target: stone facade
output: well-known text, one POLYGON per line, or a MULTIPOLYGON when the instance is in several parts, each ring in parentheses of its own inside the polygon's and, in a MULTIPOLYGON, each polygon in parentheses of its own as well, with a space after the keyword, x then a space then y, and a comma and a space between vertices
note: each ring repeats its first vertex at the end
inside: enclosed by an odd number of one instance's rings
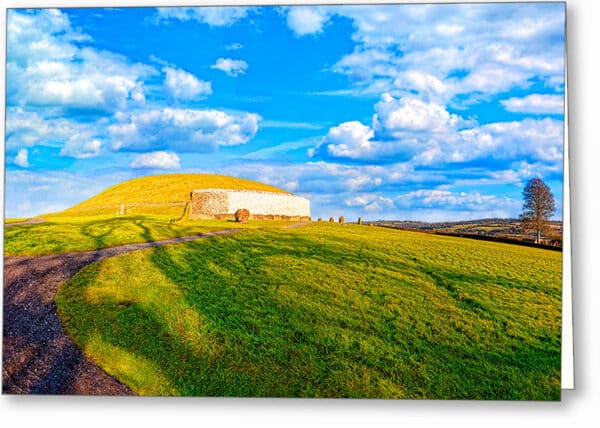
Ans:
POLYGON ((190 203, 189 220, 218 218, 233 219, 236 211, 242 208, 249 210, 251 219, 281 219, 299 221, 310 220, 310 203, 307 199, 289 194, 257 191, 218 189, 192 190, 190 203))

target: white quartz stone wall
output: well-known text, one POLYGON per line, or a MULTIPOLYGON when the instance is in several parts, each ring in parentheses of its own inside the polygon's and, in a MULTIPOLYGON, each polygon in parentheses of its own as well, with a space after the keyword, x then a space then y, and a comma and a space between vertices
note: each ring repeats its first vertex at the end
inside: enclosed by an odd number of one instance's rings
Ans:
POLYGON ((190 217, 230 214, 234 214, 238 209, 243 208, 248 209, 251 215, 276 215, 291 216, 310 217, 310 204, 309 200, 294 195, 281 193, 255 191, 237 190, 213 189, 192 190, 192 201, 190 217))

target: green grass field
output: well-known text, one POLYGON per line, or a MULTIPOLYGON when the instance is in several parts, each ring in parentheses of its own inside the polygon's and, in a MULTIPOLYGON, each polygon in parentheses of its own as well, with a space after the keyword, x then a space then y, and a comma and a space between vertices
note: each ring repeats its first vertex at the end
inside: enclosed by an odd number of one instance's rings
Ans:
POLYGON ((227 220, 185 221, 169 225, 169 216, 154 215, 131 215, 119 216, 63 217, 54 215, 45 217, 48 221, 41 223, 15 226, 5 229, 4 248, 4 255, 45 255, 76 251, 93 250, 131 243, 146 242, 233 228, 279 227, 290 223, 283 221, 254 221, 242 224, 227 220))
MULTIPOLYGON (((60 288, 56 301, 65 329, 87 356, 138 393, 145 395, 419 398, 448 399, 560 400, 561 253, 519 246, 363 226, 315 223, 296 229, 254 229, 238 234, 144 250, 111 258, 86 267, 60 288)), ((133 234, 166 235, 171 232, 147 223, 136 225, 133 234)), ((97 225, 102 231, 91 233, 90 243, 111 234, 97 225)), ((90 232, 76 231, 78 238, 90 232)))

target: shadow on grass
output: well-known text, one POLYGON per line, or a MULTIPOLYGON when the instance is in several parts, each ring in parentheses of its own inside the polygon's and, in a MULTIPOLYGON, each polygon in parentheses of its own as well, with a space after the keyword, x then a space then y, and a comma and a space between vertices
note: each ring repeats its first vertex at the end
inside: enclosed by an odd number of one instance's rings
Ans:
MULTIPOLYGON (((226 236, 170 247, 151 248, 150 262, 178 289, 177 306, 192 310, 199 323, 195 328, 206 333, 198 347, 185 338, 196 333, 193 329, 176 331, 163 315, 136 300, 121 305, 116 298, 94 303, 84 299, 86 288, 96 282, 98 267, 88 269, 69 284, 61 298, 70 311, 63 316, 83 328, 73 334, 84 347, 91 346, 97 338, 119 350, 139 367, 118 374, 125 383, 145 385, 137 392, 156 391, 145 386, 163 382, 167 386, 159 393, 205 396, 361 397, 382 398, 495 399, 556 400, 560 398, 560 349, 540 343, 527 343, 500 336, 483 337, 481 344, 468 340, 457 341, 435 335, 427 337, 408 323, 402 307, 394 313, 377 305, 395 288, 411 287, 384 273, 377 274, 386 286, 381 287, 364 279, 374 278, 369 270, 390 264, 385 256, 371 256, 366 264, 359 247, 351 254, 337 239, 326 239, 319 242, 293 234, 248 232, 243 236, 226 236), (341 268, 357 278, 357 282, 345 284, 347 296, 334 296, 327 281, 327 273, 341 268), (315 267, 301 276, 291 264, 288 270, 268 271, 273 258, 315 267)), ((408 263, 393 268, 419 274, 419 266, 408 263)), ((449 282, 442 284, 452 298, 457 298, 449 282)), ((476 306, 468 309, 488 316, 487 309, 476 306)), ((177 327, 186 314, 184 310, 175 316, 177 327)), ((462 277, 462 281, 478 281, 482 279, 462 277)), ((428 321, 425 311, 418 315, 428 321)))
POLYGON ((146 242, 180 236, 184 233, 191 233, 196 230, 170 225, 165 219, 140 215, 106 218, 96 218, 81 220, 39 223, 34 225, 25 225, 8 229, 5 234, 5 255, 44 255, 78 251, 87 251, 133 243, 146 242))

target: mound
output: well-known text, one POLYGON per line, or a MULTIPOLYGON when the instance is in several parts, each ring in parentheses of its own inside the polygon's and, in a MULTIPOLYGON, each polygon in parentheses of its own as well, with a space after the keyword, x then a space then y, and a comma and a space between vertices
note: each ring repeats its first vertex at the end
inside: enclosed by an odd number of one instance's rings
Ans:
POLYGON ((208 174, 167 174, 163 175, 140 177, 117 184, 103 191, 97 195, 85 201, 66 210, 63 214, 72 215, 87 215, 125 213, 136 213, 173 214, 181 211, 181 207, 185 205, 190 199, 190 194, 192 190, 213 188, 241 190, 251 190, 289 194, 287 191, 265 184, 249 180, 227 176, 208 174))

